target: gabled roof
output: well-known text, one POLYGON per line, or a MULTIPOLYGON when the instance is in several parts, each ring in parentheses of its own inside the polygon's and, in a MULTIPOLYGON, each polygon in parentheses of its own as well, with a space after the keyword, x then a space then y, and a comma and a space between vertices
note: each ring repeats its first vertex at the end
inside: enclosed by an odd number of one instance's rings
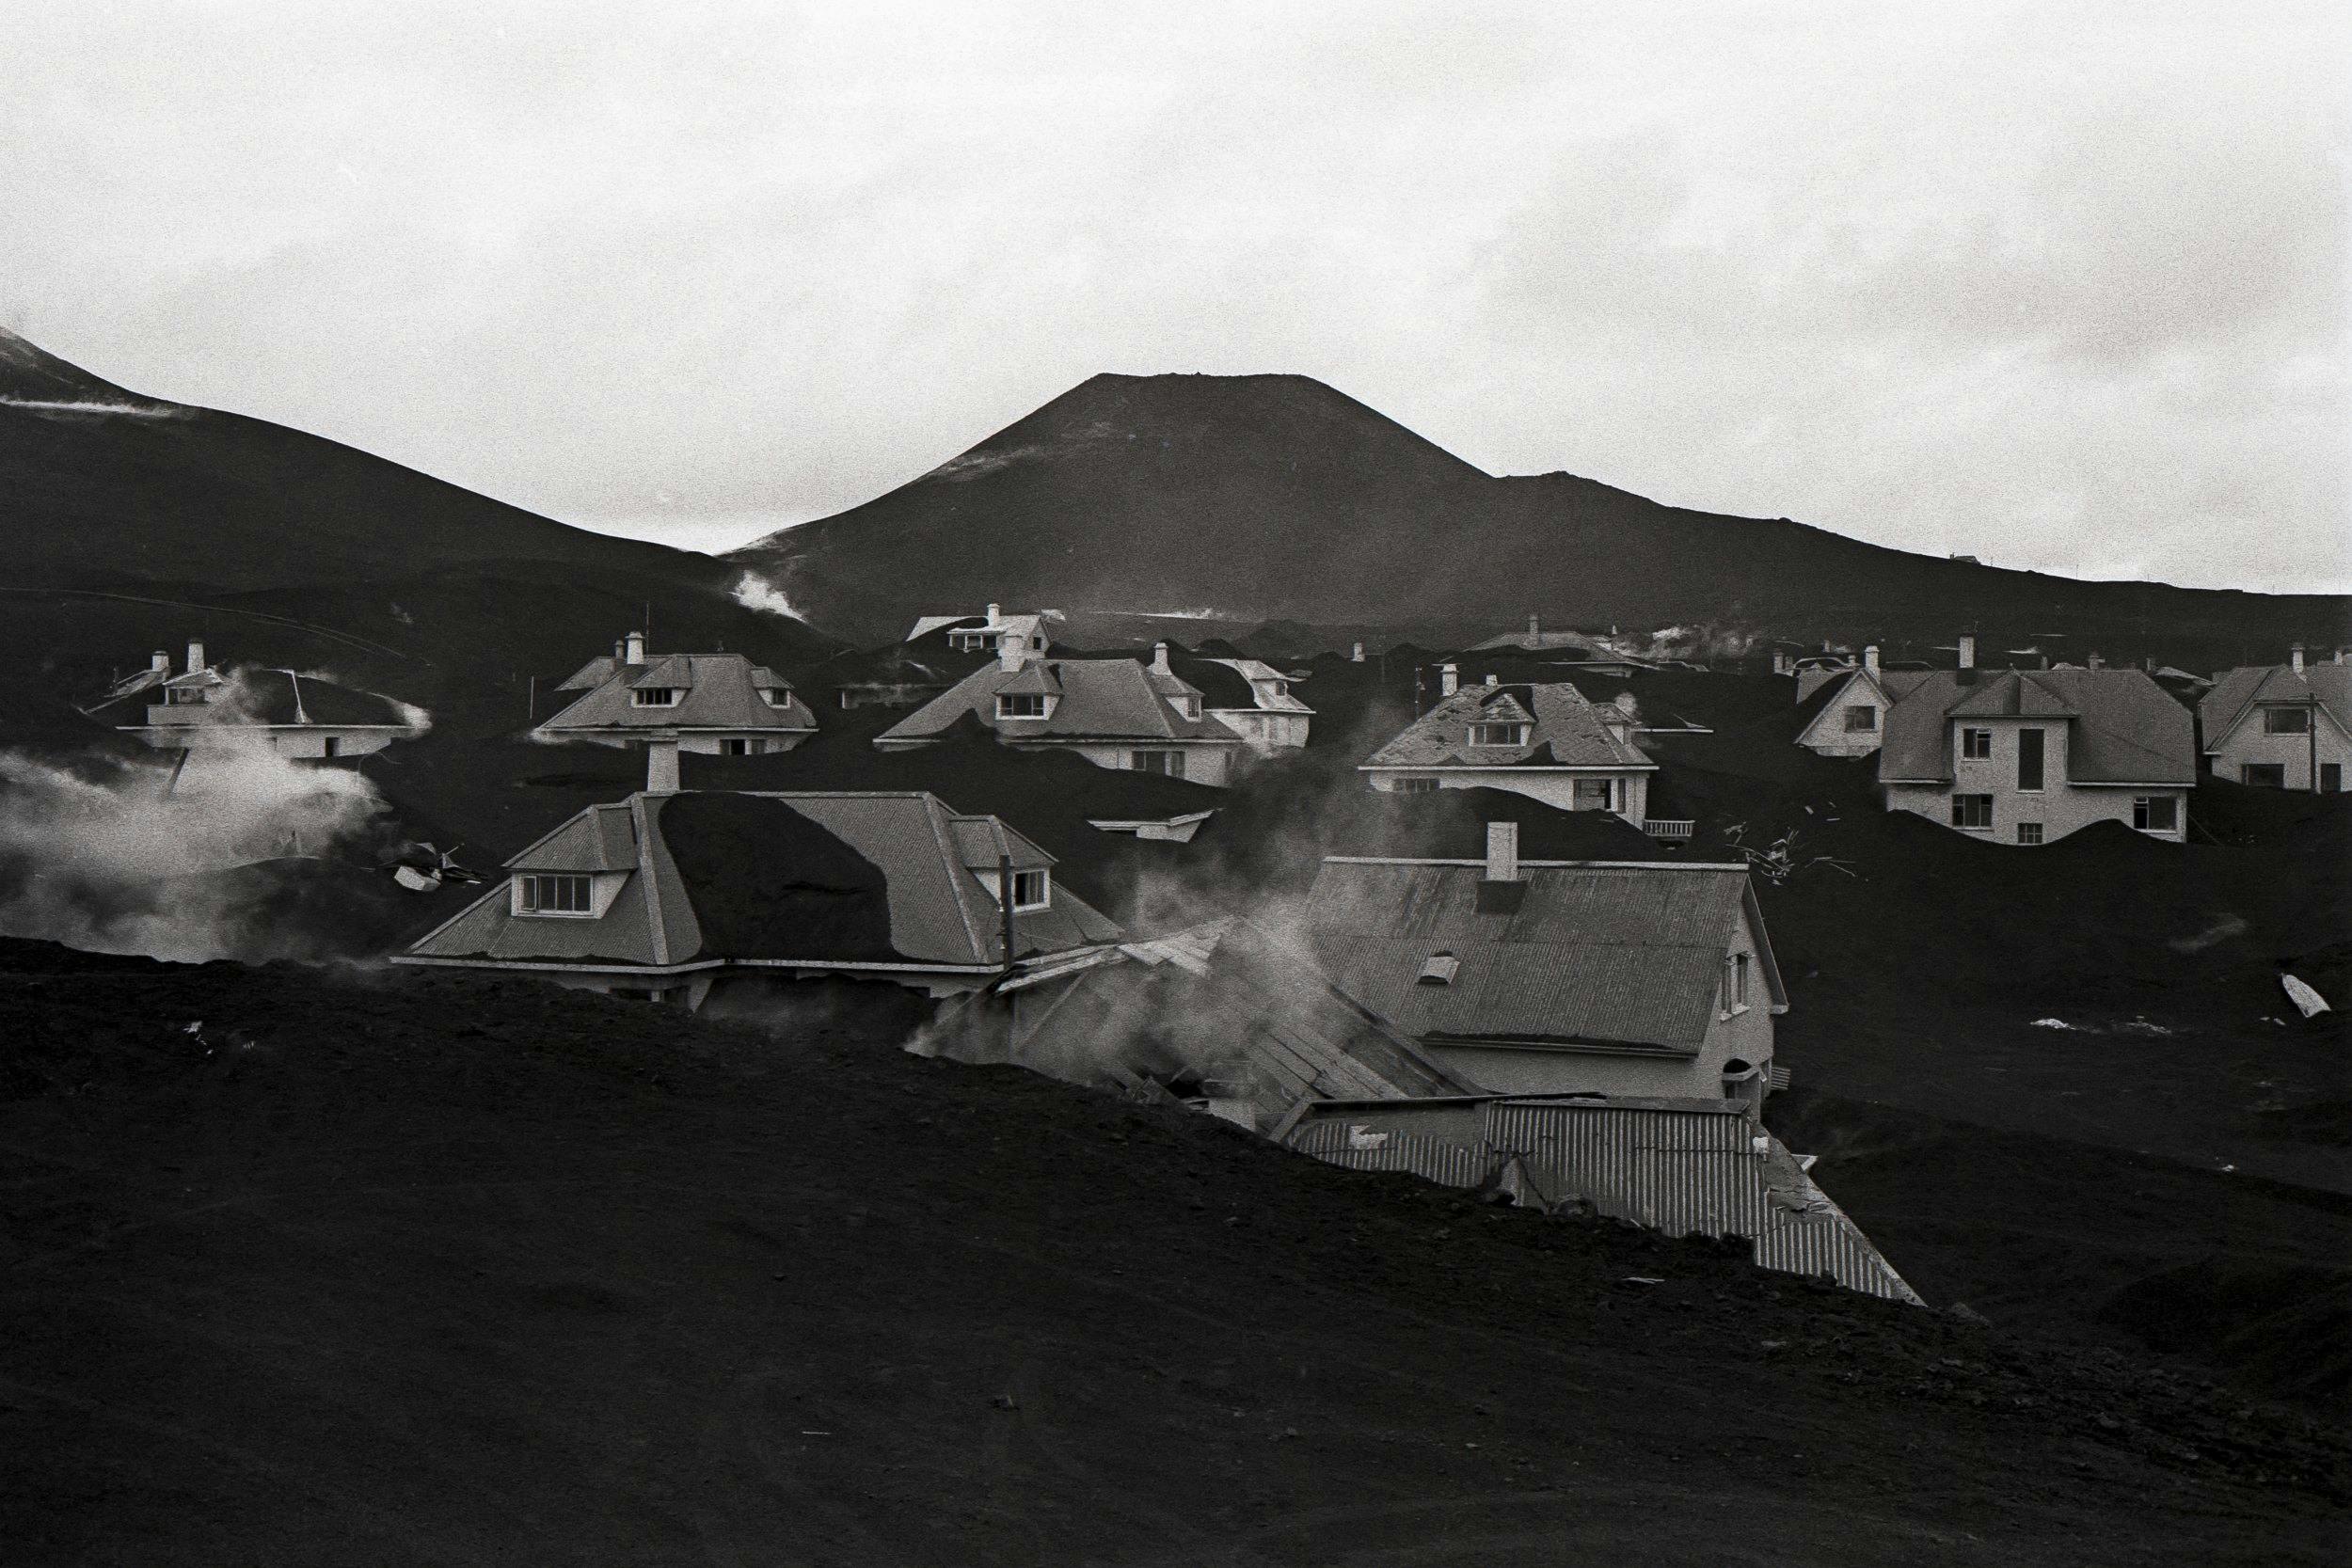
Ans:
MULTIPOLYGON (((878 741, 930 738, 944 735, 961 719, 970 713, 1004 736, 1015 738, 1152 740, 1185 739, 1219 744, 1237 744, 1231 732, 1205 719, 1185 719, 1155 687, 1150 668, 1131 658, 1048 658, 1026 659, 1018 671, 1007 671, 994 662, 968 676, 878 736, 878 741), (1045 719, 998 720, 994 701, 998 693, 1040 690, 1057 690, 1059 699, 1045 719)), ((1162 677, 1158 683, 1168 694, 1199 692, 1185 684, 1162 677)))
POLYGON ((2197 718, 2204 752, 2213 752, 2261 705, 2272 704, 2309 704, 2314 701, 2345 734, 2352 734, 2352 664, 2308 663, 2299 676, 2290 665, 2234 668, 2220 675, 2198 704, 2197 718))
POLYGON ((1756 933, 1757 965, 1770 1004, 1785 1008, 1786 996, 1745 866, 1670 863, 1520 863, 1523 893, 1509 900, 1482 898, 1483 863, 1326 859, 1309 896, 1305 924, 1310 950, 1342 991, 1423 1041, 1495 1039, 1685 1053, 1697 1052, 1715 1015, 1722 967, 1745 916, 1756 933), (1429 958, 1443 954, 1457 960, 1450 984, 1420 983, 1429 958))
MULTIPOLYGON (((816 729, 814 717, 781 676, 739 653, 649 655, 642 664, 619 664, 595 688, 537 726, 537 733, 560 737, 565 734, 672 729, 805 731, 816 729), (641 689, 675 689, 681 694, 675 706, 635 706, 630 693, 641 689), (761 694, 764 689, 786 692, 782 705, 771 705, 761 694)), ((592 661, 580 673, 590 673, 597 661, 592 661)))
POLYGON ((2078 784, 2194 784, 2197 764, 2190 713, 2139 670, 2068 668, 2028 672, 1936 671, 1888 711, 1878 768, 1880 781, 1947 782, 1954 777, 1950 721, 1974 718, 2043 718, 2068 726, 2066 783, 2078 784))
POLYGON ((902 641, 912 642, 936 631, 946 630, 984 633, 992 643, 1006 633, 1012 633, 1025 641, 1043 635, 1045 617, 1041 612, 1000 614, 993 620, 985 615, 926 616, 918 618, 902 641))
MULTIPOLYGON (((986 966, 1002 962, 1001 911, 977 873, 994 874, 1004 854, 1021 870, 1051 867, 1053 857, 994 817, 960 815, 928 793, 686 792, 634 795, 624 802, 588 807, 511 860, 513 871, 624 872, 627 878, 603 918, 516 918, 504 881, 408 949, 413 958, 667 966, 716 959, 986 966)), ((1064 887, 1053 888, 1048 909, 1015 913, 1017 957, 1026 958, 1116 941, 1120 929, 1064 887)))
POLYGON ((1604 723, 1602 713, 1571 684, 1469 686, 1447 697, 1371 755, 1364 767, 1549 767, 1654 769, 1656 766, 1635 747, 1629 736, 1604 723), (1469 724, 1478 721, 1530 723, 1528 741, 1518 748, 1470 745, 1469 724))

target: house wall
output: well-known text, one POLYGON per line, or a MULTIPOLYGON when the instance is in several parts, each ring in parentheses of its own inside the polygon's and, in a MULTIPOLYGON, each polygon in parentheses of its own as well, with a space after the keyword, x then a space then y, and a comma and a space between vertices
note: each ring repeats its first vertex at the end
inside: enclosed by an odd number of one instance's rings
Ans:
MULTIPOLYGON (((782 753, 795 749, 815 732, 804 730, 786 731, 755 730, 752 731, 684 735, 674 738, 680 752, 701 754, 722 754, 725 739, 744 739, 764 742, 766 753, 782 753)), ((672 736, 659 731, 587 733, 551 732, 536 732, 544 738, 560 742, 580 741, 618 749, 641 747, 652 740, 670 740, 672 736)))
POLYGON ((1441 788, 1491 788, 1518 793, 1564 810, 1581 809, 1574 803, 1574 780, 1615 779, 1624 806, 1616 814, 1638 827, 1645 818, 1649 773, 1635 771, 1617 773, 1515 772, 1502 770, 1441 772, 1426 768, 1382 768, 1368 774, 1373 790, 1386 792, 1397 790, 1401 779, 1434 776, 1441 788))
POLYGON ((1950 742, 1956 778, 1948 784, 1887 784, 1885 788, 1887 809, 1913 812, 1950 828, 1950 799, 1957 794, 1985 794, 1993 797, 1993 823, 1989 830, 1952 830, 1999 844, 2016 845, 2019 822, 2042 823, 2044 843, 2054 842, 2094 822, 2113 820, 2130 826, 2137 798, 2174 797, 2176 829, 2148 835, 2177 843, 2185 840, 2188 786, 2132 787, 2074 785, 2066 783, 2068 727, 2063 721, 2010 719, 1953 720, 1950 742), (2018 732, 2029 727, 2045 730, 2045 789, 2035 794, 2017 789, 2018 732), (1960 729, 1981 728, 1993 731, 1992 756, 1979 760, 1961 756, 1960 729))
POLYGON ((1851 683, 1851 689, 1834 697, 1798 739, 1798 744, 1821 755, 1847 757, 1869 755, 1881 750, 1888 704, 1877 689, 1858 681, 1851 683), (1877 727, 1867 732, 1849 732, 1845 727, 1845 711, 1848 707, 1867 705, 1875 710, 1878 717, 1877 727))
POLYGON ((1210 709, 1207 715, 1239 736, 1254 750, 1263 752, 1304 747, 1307 743, 1311 715, 1252 709, 1210 709))
POLYGON ((330 736, 339 742, 336 752, 339 757, 365 756, 383 750, 394 740, 405 737, 405 732, 382 729, 341 730, 327 725, 275 728, 230 722, 151 727, 135 732, 148 746, 167 750, 246 747, 268 750, 292 758, 323 758, 327 754, 326 742, 330 736))
MULTIPOLYGON (((2309 790, 2312 786, 2312 735, 2265 735, 2261 711, 2250 712, 2235 731, 2207 758, 2215 776, 2233 782, 2241 780, 2241 768, 2248 764, 2281 766, 2285 770, 2284 786, 2291 790, 2309 790)), ((2352 775, 2352 744, 2323 709, 2315 715, 2317 760, 2322 767, 2333 762, 2352 775)))
POLYGON ((1231 783, 1232 771, 1232 747, 1175 741, 1136 741, 1113 744, 1067 744, 1030 742, 1011 742, 1019 750, 1057 750, 1074 752, 1098 767, 1112 770, 1130 770, 1131 753, 1136 751, 1180 751, 1185 752, 1185 781, 1221 787, 1231 783))

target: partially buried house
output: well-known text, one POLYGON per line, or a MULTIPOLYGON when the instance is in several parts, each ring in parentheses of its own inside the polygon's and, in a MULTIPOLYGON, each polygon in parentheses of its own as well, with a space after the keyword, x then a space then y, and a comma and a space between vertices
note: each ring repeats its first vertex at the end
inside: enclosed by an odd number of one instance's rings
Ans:
POLYGON ((643 633, 630 632, 611 654, 593 658, 558 686, 558 689, 583 693, 531 731, 539 741, 579 741, 647 750, 649 788, 675 788, 678 752, 739 755, 791 751, 816 732, 816 720, 784 677, 739 653, 653 655, 643 633))
POLYGON ((1645 821, 1650 778, 1659 768, 1634 743, 1639 721, 1629 702, 1595 705, 1570 683, 1502 683, 1491 676, 1482 685, 1460 687, 1454 665, 1443 666, 1438 702, 1359 765, 1373 789, 1385 792, 1487 787, 1512 791, 1563 809, 1610 811, 1638 827, 1645 821))
POLYGON ((424 734, 429 722, 422 710, 313 674, 278 668, 240 665, 224 670, 207 661, 203 641, 188 642, 185 670, 174 674, 167 652, 154 652, 148 668, 135 673, 81 709, 86 716, 107 722, 159 750, 189 750, 221 747, 255 747, 291 757, 326 759, 369 755, 398 740, 424 734))
POLYGON ((787 983, 817 978, 886 980, 936 997, 980 990, 1058 964, 1120 939, 1120 928, 1053 879, 1054 858, 994 816, 963 815, 925 792, 646 792, 585 809, 512 858, 505 879, 392 961, 402 964, 516 971, 612 994, 705 1007, 755 1009, 787 983))
POLYGON ((1308 951, 1340 991, 1393 1024, 1450 1074, 1503 1094, 1598 1094, 1735 1100, 1757 1106, 1780 1079, 1773 1067, 1774 1018, 1787 1010, 1787 997, 1745 864, 1519 861, 1515 823, 1490 822, 1486 860, 1327 857, 1310 893, 1303 922, 1308 951))
POLYGON ((997 657, 876 737, 874 744, 884 751, 914 749, 941 742, 961 724, 977 722, 1016 750, 1058 750, 1073 752, 1100 768, 1160 773, 1218 787, 1231 784, 1241 737, 1208 714, 1203 692, 1172 671, 1164 642, 1147 666, 1132 657, 1037 657, 1015 638, 1004 639, 997 657))
POLYGON ((2340 648, 2329 662, 2308 662, 2303 646, 2296 645, 2285 664, 2236 668, 2221 673, 2197 705, 2202 758, 2214 776, 2256 786, 2324 793, 2343 792, 2346 763, 2352 761, 2352 665, 2340 648))

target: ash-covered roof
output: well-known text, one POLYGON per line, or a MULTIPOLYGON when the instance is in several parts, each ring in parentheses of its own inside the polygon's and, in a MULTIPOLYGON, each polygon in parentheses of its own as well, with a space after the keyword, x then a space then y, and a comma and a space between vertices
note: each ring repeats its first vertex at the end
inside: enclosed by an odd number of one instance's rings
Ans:
POLYGON ((1697 1051, 1715 1014, 1723 964, 1746 917, 1755 929, 1764 991, 1774 1006, 1787 1000, 1744 866, 1520 863, 1521 892, 1510 900, 1482 897, 1482 863, 1332 859, 1325 861, 1310 895, 1305 922, 1310 950, 1341 990, 1423 1041, 1501 1039, 1688 1053, 1697 1051), (1445 955, 1456 960, 1449 983, 1422 984, 1430 959, 1445 955))
POLYGON ((212 701, 169 706, 164 721, 175 724, 244 724, 283 726, 411 727, 415 721, 395 701, 319 677, 279 668, 233 665, 225 675, 214 668, 167 678, 151 671, 121 684, 85 712, 128 727, 144 727, 146 706, 165 706, 164 689, 207 689, 215 694, 212 701))
POLYGON ((2308 663, 2298 675, 2289 664, 2234 668, 2220 675, 2198 704, 2197 717, 2204 749, 2209 752, 2219 747, 2247 717, 2263 705, 2316 703, 2344 732, 2352 735, 2352 664, 2308 663))
MULTIPOLYGON (((804 959, 818 962, 993 965, 1002 961, 1002 911, 977 873, 994 874, 1004 854, 1020 869, 1049 868, 1053 858, 997 818, 959 814, 929 793, 685 792, 634 795, 626 802, 589 807, 514 858, 514 871, 623 872, 627 878, 601 918, 515 917, 504 882, 409 949, 411 957, 522 961, 606 961, 659 967, 711 959, 804 959)), ((1054 887, 1047 909, 1015 913, 1016 958, 1114 942, 1120 929, 1066 888, 1054 887)))
POLYGON ((1878 769, 1881 781, 1945 782, 1954 778, 1951 720, 2040 717, 2068 727, 2066 781, 2074 784, 2194 784, 2197 763, 2190 713, 2139 670, 2065 668, 2032 672, 1935 671, 1887 711, 1878 769))
POLYGON ((1001 736, 1013 738, 1152 740, 1182 739, 1233 744, 1231 733, 1209 720, 1185 718, 1168 698, 1197 689, 1161 674, 1155 690, 1153 673, 1145 665, 1125 657, 1026 659, 1016 672, 992 661, 876 737, 880 741, 930 738, 945 735, 964 716, 973 714, 1001 736), (1034 692, 1043 690, 1058 697, 1045 719, 998 719, 994 701, 999 692, 1034 692))
MULTIPOLYGON (((739 653, 650 655, 639 664, 618 664, 593 689, 537 727, 539 734, 559 737, 571 734, 667 730, 807 731, 817 728, 813 715, 781 676, 739 653), (666 688, 679 692, 675 705, 647 706, 633 703, 634 691, 666 688), (780 692, 781 702, 772 703, 762 693, 780 692)), ((596 660, 580 673, 591 673, 596 660)))
POLYGON ((1637 749, 1627 727, 1604 723, 1604 713, 1568 683, 1503 684, 1465 687, 1443 700, 1366 759, 1365 767, 1549 767, 1649 770, 1657 766, 1637 749), (1470 726, 1476 722, 1517 722, 1530 725, 1526 743, 1516 747, 1470 744, 1470 726))

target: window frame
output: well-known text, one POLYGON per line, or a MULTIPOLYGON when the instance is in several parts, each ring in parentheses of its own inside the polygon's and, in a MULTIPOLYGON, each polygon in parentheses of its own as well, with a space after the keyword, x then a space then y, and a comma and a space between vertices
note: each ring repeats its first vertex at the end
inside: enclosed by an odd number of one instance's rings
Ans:
POLYGON ((1129 752, 1129 770, 1180 779, 1184 778, 1184 752, 1182 749, 1152 748, 1148 749, 1131 749, 1129 752), (1147 757, 1161 759, 1158 767, 1147 762, 1147 757))
POLYGON ((2048 779, 2048 761, 2047 730, 2039 726, 2026 726, 2016 731, 2016 786, 2019 793, 2037 794, 2045 792, 2048 779), (2033 779, 2031 784, 2026 782, 2029 765, 2033 779))
POLYGON ((1749 1010, 1751 955, 1745 952, 1725 953, 1720 984, 1719 1013, 1722 1018, 1728 1019, 1749 1010))
POLYGON ((1051 906, 1050 872, 1045 868, 1032 868, 1012 871, 1010 894, 1012 911, 1016 913, 1045 910, 1051 906), (1035 898, 1024 898, 1024 886, 1034 879, 1035 898))
POLYGON ((2136 831, 2153 832, 2174 832, 2180 830, 2181 803, 2177 796, 2164 795, 2134 798, 2132 825, 2136 831), (2169 820, 2161 825, 2153 824, 2155 807, 2162 806, 2169 820))
POLYGON ((2016 843, 2021 847, 2040 847, 2046 842, 2043 823, 2039 821, 2021 821, 2016 824, 2016 843))
POLYGON ((1950 827, 1962 832, 1990 832, 1994 830, 1994 796, 1988 793, 1956 793, 1950 796, 1950 827), (1983 820, 1979 822, 1964 820, 1965 816, 1973 814, 1972 806, 1981 801, 1983 820))
POLYGON ((682 689, 675 687, 632 688, 630 698, 632 707, 660 708, 675 708, 682 703, 682 689))
POLYGON ((2265 735, 2308 735, 2311 731, 2311 708, 2298 705, 2270 705, 2263 707, 2265 735))
POLYGON ((1961 734, 1963 761, 1992 760, 1994 732, 1991 728, 1963 726, 1961 734))
POLYGON ((1000 721, 1037 721, 1049 717, 1049 697, 1044 692, 998 692, 995 701, 996 718, 1000 721), (1028 705, 1035 705, 1035 711, 1025 711, 1028 705), (1013 705, 1019 705, 1022 710, 1016 710, 1013 705))
POLYGON ((2240 783, 2250 787, 2285 788, 2285 768, 2283 764, 2272 763, 2245 763, 2240 766, 2240 783))
POLYGON ((1532 726, 1526 722, 1476 721, 1468 724, 1468 743, 1471 747, 1488 749, 1515 749, 1526 746, 1532 726), (1502 732, 1508 737, 1501 740, 1480 738, 1482 732, 1502 732))
POLYGON ((1873 704, 1851 704, 1844 706, 1844 732, 1848 734, 1879 734, 1879 708, 1873 704))
POLYGON ((516 873, 517 889, 513 907, 516 915, 533 918, 595 918, 596 914, 595 878, 588 873, 536 871, 516 873), (550 907, 542 902, 542 883, 548 884, 577 885, 580 900, 579 908, 550 907))
POLYGON ((1409 794, 1436 793, 1441 786, 1441 781, 1433 776, 1423 775, 1400 776, 1393 781, 1394 792, 1409 794))

